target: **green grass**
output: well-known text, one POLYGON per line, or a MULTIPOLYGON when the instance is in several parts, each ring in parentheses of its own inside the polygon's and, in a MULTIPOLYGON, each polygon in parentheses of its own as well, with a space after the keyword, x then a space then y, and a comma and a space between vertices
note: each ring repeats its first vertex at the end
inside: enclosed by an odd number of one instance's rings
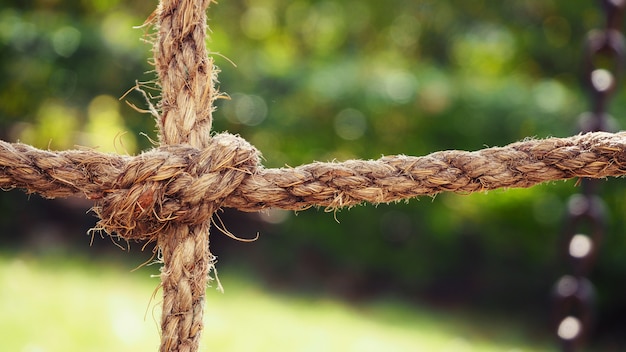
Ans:
MULTIPOLYGON (((391 301, 379 301, 356 307, 335 300, 270 293, 261 286, 223 268, 220 278, 225 288, 225 295, 208 288, 204 330, 201 351, 448 351, 452 352, 479 351, 548 351, 553 349, 533 341, 516 322, 482 318, 469 314, 448 314, 391 301)), ((149 299, 159 280, 148 276, 158 268, 148 267, 130 273, 131 266, 125 262, 114 264, 68 258, 54 259, 28 256, 0 255, 0 350, 32 352, 55 351, 156 351, 159 337, 157 324, 159 312, 158 299, 149 299)))

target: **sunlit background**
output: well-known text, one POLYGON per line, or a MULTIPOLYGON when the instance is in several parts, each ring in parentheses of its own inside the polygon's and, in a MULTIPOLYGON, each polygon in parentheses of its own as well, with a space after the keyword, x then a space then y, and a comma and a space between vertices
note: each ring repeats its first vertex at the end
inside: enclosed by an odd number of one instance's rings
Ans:
MULTIPOLYGON (((390 154, 421 155, 444 149, 474 150, 508 143, 528 137, 568 136, 578 131, 577 119, 590 105, 581 83, 582 42, 587 31, 605 25, 595 1, 403 1, 225 0, 211 6, 209 48, 221 70, 219 86, 231 99, 219 101, 213 129, 239 134, 262 151, 266 167, 295 166, 317 160, 373 159, 390 154)), ((445 194, 398 204, 358 207, 333 213, 312 209, 297 213, 276 210, 261 214, 244 214, 228 209, 219 214, 229 231, 242 238, 261 237, 253 243, 236 242, 213 228, 211 240, 225 294, 208 289, 203 350, 380 351, 554 351, 551 303, 553 284, 568 269, 558 246, 568 196, 578 191, 574 181, 555 182, 524 190, 501 190, 475 195, 445 194)), ((0 138, 57 150, 81 147, 132 155, 151 147, 156 138, 153 118, 130 107, 148 108, 144 97, 136 92, 124 94, 137 83, 153 81, 148 28, 139 28, 156 6, 156 2, 38 0, 26 2, 9 0, 0 5, 0 138)), ((91 204, 80 199, 48 200, 13 191, 0 193, 0 308, 1 349, 13 351, 129 351, 157 349, 159 292, 151 299, 158 282, 156 265, 130 270, 151 259, 152 251, 135 242, 124 252, 108 238, 86 235, 97 219, 87 212, 91 204)), ((597 291, 591 350, 618 351, 626 349, 625 223, 626 189, 622 180, 609 180, 601 187, 611 221, 591 277, 597 291)), ((610 109, 618 125, 624 113, 626 93, 619 91, 610 109)), ((159 92, 146 89, 147 94, 158 99, 159 92)))

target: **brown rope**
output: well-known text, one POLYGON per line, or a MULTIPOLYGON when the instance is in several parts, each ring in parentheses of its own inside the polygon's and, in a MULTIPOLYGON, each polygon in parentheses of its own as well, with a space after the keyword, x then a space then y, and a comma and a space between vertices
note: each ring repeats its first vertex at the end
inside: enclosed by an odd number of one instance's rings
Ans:
POLYGON ((206 10, 212 0, 161 0, 154 16, 158 36, 154 46, 155 67, 158 75, 162 93, 160 105, 161 115, 158 124, 161 142, 168 145, 187 144, 200 148, 205 147, 210 138, 212 121, 213 103, 219 94, 214 87, 218 72, 211 57, 207 55, 205 43, 206 37, 206 10))
POLYGON ((98 228, 130 240, 156 240, 162 262, 163 310, 161 351, 197 351, 202 325, 205 290, 212 262, 208 239, 210 217, 221 207, 231 207, 246 211, 256 211, 272 207, 298 210, 320 205, 332 209, 366 202, 382 203, 448 191, 468 193, 505 187, 529 187, 541 182, 578 177, 600 178, 626 175, 626 134, 593 133, 571 137, 524 141, 501 148, 490 148, 474 152, 452 151, 438 152, 422 157, 392 156, 373 161, 352 160, 341 163, 314 163, 295 168, 265 169, 259 164, 259 152, 242 138, 227 134, 210 135, 214 100, 220 96, 214 88, 217 71, 205 50, 206 10, 211 0, 162 0, 152 17, 158 34, 154 44, 155 65, 162 91, 157 122, 161 146, 135 157, 99 153, 92 150, 75 150, 60 152, 43 151, 23 144, 0 141, 0 187, 4 189, 20 188, 52 198, 79 195, 96 200, 95 210, 99 217, 98 228))
MULTIPOLYGON (((216 72, 212 59, 208 57, 205 46, 206 34, 206 11, 211 0, 162 0, 157 8, 155 15, 156 19, 157 39, 154 46, 155 65, 161 87, 160 115, 157 122, 162 145, 187 145, 219 153, 219 145, 209 149, 213 106, 213 101, 218 95, 214 87, 216 72)), ((209 251, 209 218, 219 207, 219 201, 206 202, 192 211, 189 205, 185 203, 189 198, 182 203, 185 215, 190 216, 195 212, 199 213, 197 221, 185 221, 185 216, 172 212, 162 219, 174 219, 180 217, 180 221, 168 222, 168 226, 159 227, 157 223, 136 222, 145 225, 136 227, 144 237, 158 232, 157 242, 163 264, 161 271, 161 282, 163 289, 163 309, 161 321, 161 351, 197 351, 202 328, 205 292, 213 257, 209 251)), ((164 206, 162 200, 168 197, 159 183, 149 182, 144 188, 134 188, 139 197, 133 205, 122 199, 116 199, 108 206, 103 206, 101 214, 104 228, 107 223, 114 223, 117 228, 133 228, 137 212, 152 212, 155 203, 164 206), (138 201, 146 201, 146 207, 138 201)), ((195 184, 184 175, 189 174, 210 173, 220 165, 210 164, 213 158, 205 153, 199 156, 200 161, 207 160, 208 164, 196 164, 178 174, 178 182, 171 183, 173 193, 177 193, 176 188, 188 186, 196 189, 206 187, 208 183, 195 184)), ((183 151, 176 160, 167 158, 157 169, 175 171, 177 165, 183 165, 187 155, 183 151)), ((127 175, 129 181, 145 170, 143 164, 137 164, 127 175)), ((223 182, 235 182, 229 175, 233 173, 226 170, 221 174, 212 176, 224 177, 223 182)), ((152 173, 155 182, 163 174, 152 173)))
POLYGON ((352 160, 344 162, 313 163, 293 168, 265 169, 259 164, 259 152, 241 137, 223 133, 213 136, 205 149, 201 150, 188 146, 163 146, 134 157, 100 153, 92 150, 76 150, 53 153, 22 144, 0 141, 0 186, 4 189, 19 188, 51 198, 78 195, 97 200, 95 209, 101 217, 100 226, 108 232, 115 232, 128 239, 149 239, 171 223, 200 224, 208 221, 214 210, 220 207, 230 207, 245 211, 257 211, 269 208, 300 210, 314 206, 337 208, 364 203, 384 203, 443 192, 471 193, 501 188, 525 188, 544 182, 578 177, 601 178, 626 175, 626 132, 618 133, 595 132, 571 137, 521 141, 504 147, 497 147, 471 152, 453 150, 436 152, 422 157, 406 156, 386 156, 374 161, 352 160))

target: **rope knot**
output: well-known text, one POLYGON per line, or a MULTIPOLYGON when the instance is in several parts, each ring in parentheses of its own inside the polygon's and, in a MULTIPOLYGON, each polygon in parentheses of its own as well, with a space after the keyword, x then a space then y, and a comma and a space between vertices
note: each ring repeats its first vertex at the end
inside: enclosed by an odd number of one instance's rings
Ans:
POLYGON ((157 233, 173 222, 193 225, 208 221, 221 204, 241 183, 247 176, 255 173, 260 164, 258 150, 239 136, 223 133, 212 137, 203 151, 186 145, 161 146, 133 158, 127 163, 117 179, 116 183, 96 205, 93 209, 100 218, 97 228, 117 235, 127 240, 149 240, 155 238, 157 233))

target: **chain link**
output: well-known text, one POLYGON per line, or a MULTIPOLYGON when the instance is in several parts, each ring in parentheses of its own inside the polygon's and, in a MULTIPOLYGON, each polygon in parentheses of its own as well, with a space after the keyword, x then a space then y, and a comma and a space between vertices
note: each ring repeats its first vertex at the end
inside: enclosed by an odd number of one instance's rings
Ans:
MULTIPOLYGON (((607 227, 607 213, 605 204, 597 195, 599 191, 599 180, 582 179, 582 192, 570 196, 567 208, 561 251, 569 265, 569 273, 561 277, 554 286, 556 331, 562 350, 568 352, 579 350, 589 336, 593 325, 593 312, 595 297, 593 284, 588 278, 598 253, 598 248, 607 227)), ((583 82, 589 91, 591 110, 580 115, 578 123, 581 132, 606 131, 617 131, 615 119, 607 113, 609 102, 615 92, 622 75, 625 56, 625 41, 621 29, 626 0, 601 0, 605 18, 605 29, 589 31, 585 42, 583 76, 583 82)))

